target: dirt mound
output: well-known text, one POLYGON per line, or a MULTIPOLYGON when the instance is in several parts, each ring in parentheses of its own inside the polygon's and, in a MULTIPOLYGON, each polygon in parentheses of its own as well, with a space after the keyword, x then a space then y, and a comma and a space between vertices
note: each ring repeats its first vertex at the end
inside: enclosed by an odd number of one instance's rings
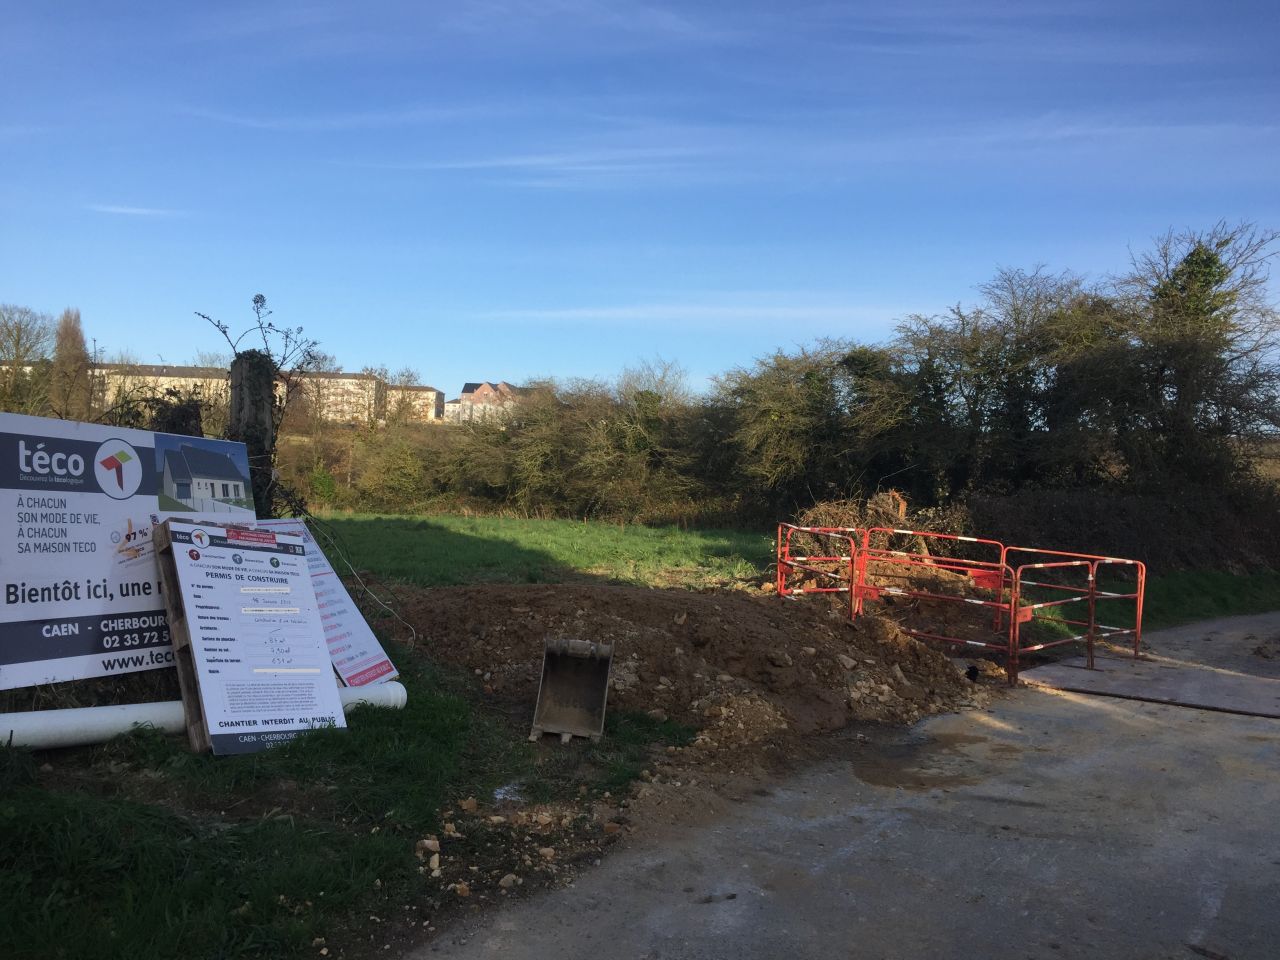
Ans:
MULTIPOLYGON (((994 589, 976 586, 963 561, 941 559, 936 566, 929 566, 928 554, 924 554, 921 561, 910 565, 873 558, 868 561, 865 576, 867 585, 883 588, 883 593, 866 598, 865 614, 917 631, 987 644, 1000 642, 1007 637, 1007 620, 998 625, 994 607, 978 605, 975 601, 999 601, 1000 595, 994 589), (938 599, 904 596, 893 591, 932 594, 938 599)), ((789 579, 789 588, 798 591, 831 585, 831 581, 808 571, 789 579)), ((846 594, 826 594, 827 606, 842 617, 847 615, 848 599, 846 594)), ((793 541, 796 550, 816 552, 826 545, 797 534, 793 541)), ((835 569, 835 565, 827 564, 825 569, 835 569)))
POLYGON ((750 744, 788 729, 803 734, 836 730, 853 719, 907 724, 925 714, 949 710, 973 697, 976 692, 943 654, 907 636, 889 620, 867 616, 852 624, 822 602, 793 602, 741 592, 709 593, 616 586, 569 584, 440 588, 401 592, 405 613, 438 657, 480 673, 490 694, 534 704, 545 640, 552 637, 614 643, 615 649, 610 705, 659 713, 702 729, 697 745, 709 749, 750 744))
POLYGON ((970 576, 944 567, 904 566, 872 560, 868 563, 867 583, 884 588, 933 594, 937 597, 952 597, 966 602, 898 596, 886 591, 876 600, 868 600, 867 610, 883 618, 921 632, 981 643, 1002 643, 1007 637, 1007 618, 998 624, 995 608, 978 604, 973 601, 998 601, 1001 597, 995 590, 976 587, 970 576))

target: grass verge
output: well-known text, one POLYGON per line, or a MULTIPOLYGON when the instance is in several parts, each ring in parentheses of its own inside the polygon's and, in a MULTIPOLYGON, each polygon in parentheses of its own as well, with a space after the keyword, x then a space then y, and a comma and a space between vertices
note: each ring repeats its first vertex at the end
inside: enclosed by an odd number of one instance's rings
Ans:
MULTIPOLYGON (((640 715, 612 714, 602 742, 538 751, 496 713, 477 707, 462 695, 471 679, 446 675, 408 650, 393 652, 411 694, 402 711, 364 710, 352 714, 347 731, 319 731, 266 753, 218 759, 190 753, 181 739, 143 731, 94 748, 40 754, 0 746, 0 902, 13 906, 0 926, 0 956, 103 960, 183 957, 214 958, 314 956, 313 940, 358 947, 373 915, 387 917, 419 903, 424 917, 440 909, 442 892, 421 876, 413 848, 418 838, 441 831, 441 810, 463 796, 491 797, 502 784, 515 784, 531 803, 621 791, 648 764, 654 745, 686 743, 693 732, 640 715)), ((489 856, 477 848, 468 857, 489 856)))
POLYGON ((1218 571, 1185 571, 1150 578, 1147 586, 1143 629, 1156 629, 1207 619, 1280 610, 1280 572, 1261 571, 1244 574, 1234 574, 1218 571))
MULTIPOLYGON (((412 845, 424 834, 438 831, 442 807, 461 796, 491 796, 497 786, 512 785, 532 803, 621 792, 650 763, 654 746, 685 744, 693 731, 643 715, 612 711, 602 743, 537 750, 501 718, 469 703, 467 681, 445 674, 412 650, 392 651, 411 693, 406 710, 355 713, 348 731, 320 732, 268 753, 223 759, 191 755, 177 739, 142 733, 94 749, 35 757, 26 751, 0 748, 0 902, 11 906, 0 929, 0 957, 116 958, 294 956, 307 952, 314 938, 361 937, 372 915, 425 894, 412 845)), ((630 583, 699 585, 765 576, 772 558, 771 539, 757 532, 657 529, 567 522, 446 517, 424 519, 345 517, 331 521, 357 566, 387 577, 431 586, 481 581, 538 582, 593 576, 630 583)), ((1179 573, 1150 579, 1145 624, 1151 629, 1202 618, 1280 609, 1280 573, 1179 573)))
MULTIPOLYGON (((487 582, 557 582, 591 575, 619 582, 659 586, 711 584, 766 577, 773 560, 773 539, 766 532, 737 530, 688 530, 552 520, 443 516, 416 518, 345 515, 326 518, 357 568, 370 570, 379 576, 426 586, 487 582)), ((1217 571, 1182 571, 1148 578, 1144 622, 1152 630, 1200 619, 1280 609, 1280 572, 1264 571, 1236 575, 1217 571)), ((1114 619, 1132 615, 1121 602, 1110 602, 1105 615, 1114 619)))
POLYGON ((438 824, 440 809, 454 795, 487 791, 525 767, 529 760, 500 726, 471 707, 428 665, 396 651, 412 696, 403 711, 364 710, 353 714, 347 731, 320 731, 263 754, 218 759, 190 753, 179 739, 144 731, 89 750, 47 753, 51 767, 39 767, 30 752, 9 748, 0 751, 0 902, 18 906, 0 928, 0 956, 94 958, 285 956, 296 952, 404 891, 417 878, 413 842, 438 824))
POLYGON ((555 520, 528 520, 481 517, 434 516, 427 518, 336 516, 325 520, 340 539, 353 565, 385 577, 426 586, 489 582, 554 582, 589 576, 620 582, 662 585, 718 583, 757 576, 772 560, 773 538, 758 532, 737 530, 684 530, 674 527, 648 527, 555 520))

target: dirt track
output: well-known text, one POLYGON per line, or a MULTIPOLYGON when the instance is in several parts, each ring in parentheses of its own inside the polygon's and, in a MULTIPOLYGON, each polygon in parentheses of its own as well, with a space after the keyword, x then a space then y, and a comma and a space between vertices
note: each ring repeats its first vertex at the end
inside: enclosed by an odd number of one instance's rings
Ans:
MULTIPOLYGON (((893 958, 1209 958, 1213 960, 1270 960, 1280 936, 1274 895, 1280 852, 1273 815, 1280 802, 1280 721, 1136 702, 1022 689, 984 711, 929 718, 911 730, 875 727, 869 740, 852 732, 837 737, 827 760, 778 785, 760 783, 712 803, 695 817, 655 830, 578 879, 574 887, 515 904, 444 935, 414 955, 468 958, 720 958, 798 956, 893 958)), ((1270 640, 1280 635, 1280 613, 1182 628, 1169 638, 1171 646, 1212 646, 1220 656, 1269 662, 1270 640)), ((1148 637, 1160 651, 1161 634, 1148 637)))

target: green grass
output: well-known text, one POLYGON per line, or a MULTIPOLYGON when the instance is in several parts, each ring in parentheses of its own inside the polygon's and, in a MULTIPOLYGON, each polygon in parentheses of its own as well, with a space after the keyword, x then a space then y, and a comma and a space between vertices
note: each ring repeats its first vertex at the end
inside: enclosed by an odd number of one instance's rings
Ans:
MULTIPOLYGON (((488 797, 500 785, 513 784, 532 802, 623 791, 652 761, 653 746, 687 744, 692 730, 635 713, 611 711, 603 741, 535 749, 503 721, 469 702, 467 680, 443 673, 413 650, 392 651, 410 693, 406 710, 354 712, 347 731, 321 731, 264 754, 219 759, 191 754, 180 739, 142 733, 85 751, 50 753, 55 772, 41 773, 42 756, 0 747, 0 903, 11 906, 0 926, 0 957, 130 958, 287 956, 312 955, 311 939, 359 926, 389 904, 403 904, 424 889, 412 843, 438 828, 439 809, 460 796, 488 797)), ((550 521, 446 517, 419 519, 343 517, 330 520, 356 566, 389 578, 425 585, 483 582, 544 582, 591 577, 620 582, 695 585, 766 576, 773 556, 768 531, 686 530, 550 521)), ((1148 629, 1215 616, 1280 609, 1280 574, 1178 573, 1149 580, 1146 619, 1148 629)), ((1118 610, 1101 619, 1122 624, 1118 610)))
POLYGON ((410 650, 392 650, 410 695, 405 710, 361 710, 350 715, 348 730, 321 730, 265 753, 223 758, 192 754, 183 739, 145 730, 94 748, 41 755, 0 746, 0 903, 11 905, 0 928, 0 956, 109 960, 183 957, 220 958, 312 956, 312 938, 342 936, 427 895, 413 850, 417 838, 439 831, 440 810, 463 796, 491 797, 497 787, 514 783, 531 803, 623 791, 651 761, 654 746, 687 744, 694 731, 640 714, 612 712, 602 741, 537 749, 498 716, 476 706, 464 695, 471 678, 443 673, 410 650), (55 766, 51 774, 37 770, 46 755, 55 766))
POLYGON ((234 957, 293 953, 324 929, 322 896, 348 908, 368 900, 375 880, 394 871, 403 857, 403 843, 390 834, 367 837, 302 823, 283 816, 223 828, 170 811, 161 805, 30 787, 5 790, 0 801, 0 826, 5 873, 0 890, 10 909, 0 940, 0 950, 12 957, 122 958, 127 957, 234 957))
POLYGON ((1226 616, 1266 612, 1280 610, 1280 572, 1264 571, 1236 575, 1218 571, 1194 571, 1172 573, 1148 579, 1144 616, 1144 629, 1158 629, 1183 623, 1226 616))
POLYGON ((191 509, 188 505, 171 497, 163 492, 158 492, 159 509, 166 511, 182 511, 191 509))
MULTIPOLYGON (((612 581, 661 585, 712 583, 766 577, 773 559, 773 538, 767 531, 724 530, 687 530, 553 520, 529 520, 441 515, 422 518, 335 516, 324 520, 340 539, 354 565, 383 577, 426 586, 487 582, 560 582, 592 576, 612 581)), ((1220 616, 1280 610, 1280 573, 1266 571, 1237 575, 1218 572, 1178 572, 1148 578, 1144 626, 1151 629, 1220 616)), ((1100 620, 1120 624, 1132 619, 1131 605, 1111 600, 1100 605, 1100 620)), ((1112 588, 1127 588, 1128 584, 1112 583, 1112 588)))
POLYGON ((353 565, 388 578, 429 586, 485 582, 556 582, 587 576, 618 582, 666 584, 723 582, 757 576, 772 561, 773 539, 767 532, 732 530, 684 530, 674 527, 645 527, 557 520, 530 520, 483 517, 434 516, 420 519, 364 516, 335 516, 325 520, 342 541, 353 565))
POLYGON ((399 650, 395 655, 411 694, 404 711, 365 710, 352 713, 347 731, 321 731, 262 754, 217 759, 188 752, 184 741, 152 732, 131 735, 74 756, 50 754, 58 768, 77 771, 71 782, 36 772, 36 759, 27 751, 0 747, 0 901, 15 907, 0 926, 0 956, 94 958, 285 956, 300 953, 317 937, 364 916, 421 884, 412 844, 437 828, 440 808, 457 796, 488 795, 497 786, 530 770, 532 752, 493 720, 478 712, 426 664, 399 650))
POLYGON ((523 795, 532 802, 547 802, 569 796, 584 786, 593 797, 608 793, 621 794, 651 762, 653 746, 684 746, 691 742, 697 731, 675 721, 654 719, 641 712, 614 710, 607 715, 604 736, 598 744, 576 739, 569 744, 557 746, 543 756, 522 787, 523 795))

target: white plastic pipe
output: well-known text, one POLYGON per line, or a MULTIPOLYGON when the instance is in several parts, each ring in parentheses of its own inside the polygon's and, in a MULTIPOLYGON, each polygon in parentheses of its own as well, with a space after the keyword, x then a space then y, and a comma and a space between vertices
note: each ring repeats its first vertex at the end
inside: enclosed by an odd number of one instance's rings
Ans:
MULTIPOLYGON (((149 703, 0 714, 0 743, 36 749, 45 749, 86 745, 104 742, 139 726, 151 726, 168 733, 182 733, 186 728, 182 701, 149 703)), ((401 710, 407 702, 407 691, 398 681, 352 688, 340 687, 339 693, 345 714, 362 705, 401 710)))

